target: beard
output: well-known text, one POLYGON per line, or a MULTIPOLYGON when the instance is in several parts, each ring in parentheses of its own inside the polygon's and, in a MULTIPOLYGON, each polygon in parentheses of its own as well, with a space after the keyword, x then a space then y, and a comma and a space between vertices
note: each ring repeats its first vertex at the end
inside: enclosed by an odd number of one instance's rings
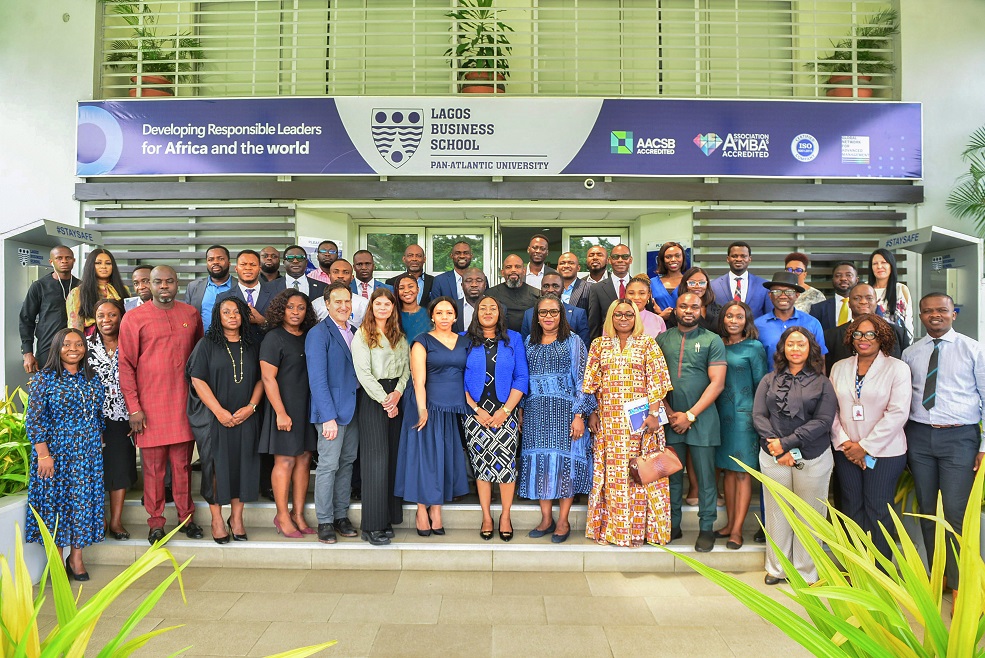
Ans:
POLYGON ((228 276, 230 268, 228 266, 216 272, 209 271, 210 277, 214 280, 224 280, 228 276))
POLYGON ((279 268, 279 264, 276 265, 272 263, 263 263, 260 268, 262 272, 268 274, 272 274, 278 272, 279 268))
POLYGON ((525 282, 519 277, 515 278, 510 277, 505 280, 506 288, 515 289, 520 289, 525 282))
POLYGON ((696 317, 690 321, 686 321, 680 317, 677 317, 678 325, 684 327, 688 328, 692 328, 698 325, 698 320, 696 317))

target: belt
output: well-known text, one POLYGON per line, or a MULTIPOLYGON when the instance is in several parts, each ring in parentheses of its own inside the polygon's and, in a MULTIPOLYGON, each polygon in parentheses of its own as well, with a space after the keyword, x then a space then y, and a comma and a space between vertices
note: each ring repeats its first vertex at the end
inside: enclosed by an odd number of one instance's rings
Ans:
POLYGON ((938 429, 953 428, 960 427, 964 427, 964 424, 931 424, 931 427, 938 429))

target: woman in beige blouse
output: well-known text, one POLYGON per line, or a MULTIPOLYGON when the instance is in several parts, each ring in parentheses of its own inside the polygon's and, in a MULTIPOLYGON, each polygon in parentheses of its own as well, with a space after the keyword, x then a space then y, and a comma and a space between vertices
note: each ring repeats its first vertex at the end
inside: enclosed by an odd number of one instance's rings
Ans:
POLYGON ((408 343, 400 325, 395 296, 388 288, 377 288, 371 296, 369 309, 352 341, 352 354, 355 371, 360 384, 358 406, 360 442, 360 470, 362 481, 362 539, 373 545, 387 545, 394 536, 393 525, 402 523, 402 502, 393 493, 401 423, 399 403, 410 375, 408 343))

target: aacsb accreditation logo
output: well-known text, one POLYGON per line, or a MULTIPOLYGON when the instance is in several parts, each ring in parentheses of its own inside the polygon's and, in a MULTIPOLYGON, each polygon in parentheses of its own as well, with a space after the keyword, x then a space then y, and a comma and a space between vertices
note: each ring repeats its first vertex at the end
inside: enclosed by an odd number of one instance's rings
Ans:
POLYGON ((791 143, 791 152, 794 158, 801 162, 811 162, 819 155, 819 145, 815 137, 809 134, 804 133, 796 136, 791 143))
POLYGON ((615 154, 660 155, 675 155, 676 143, 675 138, 661 137, 640 137, 634 140, 634 133, 630 131, 611 131, 610 146, 610 153, 615 154))

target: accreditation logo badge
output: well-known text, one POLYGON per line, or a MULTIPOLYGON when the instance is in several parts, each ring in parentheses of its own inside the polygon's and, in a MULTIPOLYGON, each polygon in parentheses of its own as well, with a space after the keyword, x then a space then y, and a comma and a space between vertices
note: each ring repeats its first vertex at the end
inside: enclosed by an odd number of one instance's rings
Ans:
POLYGON ((424 114, 422 108, 377 108, 372 110, 371 124, 373 140, 378 152, 391 166, 398 168, 408 161, 414 154, 420 145, 424 131, 424 114))
POLYGON ((704 134, 698 134, 693 140, 694 144, 699 147, 706 156, 709 156, 722 144, 723 140, 715 133, 712 132, 704 134))
POLYGON ((633 154, 633 131, 611 131, 610 138, 610 152, 613 154, 633 154))

